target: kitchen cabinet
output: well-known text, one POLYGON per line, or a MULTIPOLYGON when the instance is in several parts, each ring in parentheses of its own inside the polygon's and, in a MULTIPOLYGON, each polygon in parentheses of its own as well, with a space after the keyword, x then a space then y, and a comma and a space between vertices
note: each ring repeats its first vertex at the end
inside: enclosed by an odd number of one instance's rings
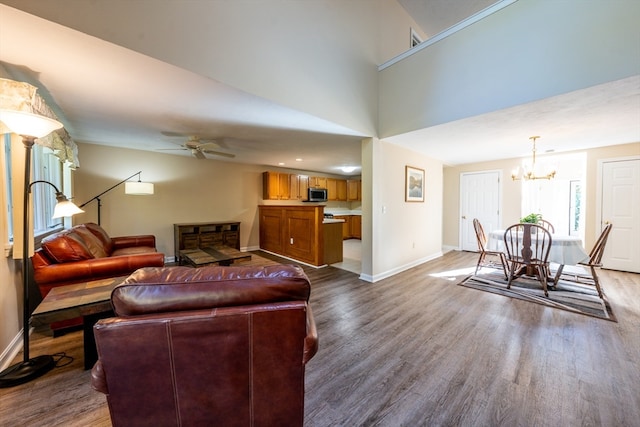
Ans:
POLYGON ((327 189, 327 200, 331 201, 335 201, 338 200, 337 183, 337 179, 332 178, 328 178, 326 179, 327 189))
POLYGON ((347 201, 348 191, 348 185, 347 180, 339 179, 338 178, 336 186, 337 192, 337 200, 340 201, 347 201))
POLYGON ((361 225, 361 216, 359 215, 352 215, 350 219, 350 229, 351 237, 357 239, 361 239, 361 234, 362 236, 361 230, 362 226, 361 225))
POLYGON ((295 200, 302 201, 306 200, 308 195, 309 181, 309 176, 296 174, 290 174, 290 196, 291 200, 295 200))
POLYGON ((355 238, 356 239, 361 239, 362 232, 361 231, 361 215, 334 215, 334 219, 340 219, 346 221, 342 223, 342 236, 344 240, 355 238))
POLYGON ((343 261, 343 247, 342 228, 344 223, 338 222, 322 223, 324 242, 324 253, 323 262, 326 264, 333 264, 343 261))
POLYGON ((327 188, 327 178, 325 177, 310 177, 309 184, 310 187, 321 188, 327 188))
POLYGON ((350 226, 349 217, 351 216, 345 215, 334 215, 333 218, 343 220, 342 225, 342 236, 343 240, 349 239, 350 237, 350 226))
POLYGON ((361 201, 361 180, 347 180, 347 201, 361 201))
POLYGON ((323 230, 322 225, 324 206, 272 206, 260 205, 259 210, 259 218, 260 248, 278 254, 307 263, 318 266, 323 264, 324 246, 323 230))
POLYGON ((290 199, 290 179, 289 174, 285 173, 267 171, 263 173, 263 199, 268 200, 286 200, 290 199))

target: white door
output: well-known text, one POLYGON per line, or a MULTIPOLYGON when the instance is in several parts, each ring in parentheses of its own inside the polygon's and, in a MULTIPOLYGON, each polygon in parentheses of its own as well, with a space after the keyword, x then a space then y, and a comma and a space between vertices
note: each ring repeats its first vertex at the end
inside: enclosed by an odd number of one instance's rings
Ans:
POLYGON ((602 162, 601 202, 601 209, 600 226, 596 231, 600 233, 605 224, 609 222, 613 224, 602 260, 604 268, 640 273, 640 158, 631 160, 607 161, 602 162))
POLYGON ((460 193, 461 197, 460 202, 460 246, 462 250, 477 251, 477 243, 473 223, 474 217, 479 219, 487 235, 492 230, 499 228, 500 222, 500 171, 491 171, 489 172, 467 173, 461 173, 460 184, 460 193))

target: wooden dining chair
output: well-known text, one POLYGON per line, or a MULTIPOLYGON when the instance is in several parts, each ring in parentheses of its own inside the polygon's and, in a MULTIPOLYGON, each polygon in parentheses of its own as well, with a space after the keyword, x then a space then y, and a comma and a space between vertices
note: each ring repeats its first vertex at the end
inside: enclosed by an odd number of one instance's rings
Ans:
POLYGON ((511 284, 515 277, 520 275, 523 270, 529 275, 535 275, 541 283, 543 288, 544 293, 548 298, 547 282, 547 278, 549 274, 549 266, 548 257, 552 241, 551 233, 547 229, 535 224, 524 223, 511 226, 505 230, 504 239, 505 247, 507 252, 506 256, 510 266, 507 289, 511 288, 511 284))
POLYGON ((553 234, 555 233, 555 229, 551 222, 548 221, 543 219, 540 219, 537 224, 540 226, 541 226, 553 234))
MULTIPOLYGON (((579 262, 578 265, 589 267, 590 272, 577 272, 569 274, 565 273, 561 275, 563 279, 584 284, 592 284, 596 287, 599 297, 602 299, 603 295, 598 277, 596 271, 596 267, 602 267, 602 258, 608 238, 610 232, 613 224, 609 223, 605 227, 592 249, 590 253, 587 261, 579 262)), ((555 279, 556 283, 559 278, 557 273, 555 279)))
POLYGON ((480 267, 499 268, 501 267, 506 279, 508 279, 507 268, 507 261, 504 252, 500 251, 493 251, 487 250, 487 238, 482 225, 478 219, 474 218, 473 222, 478 246, 479 256, 474 275, 477 274, 480 267))

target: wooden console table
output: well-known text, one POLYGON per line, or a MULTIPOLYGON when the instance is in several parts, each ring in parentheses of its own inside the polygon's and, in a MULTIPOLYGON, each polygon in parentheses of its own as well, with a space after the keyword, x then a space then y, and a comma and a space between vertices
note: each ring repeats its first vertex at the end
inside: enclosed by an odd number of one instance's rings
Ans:
POLYGON ((186 250, 201 249, 207 247, 212 247, 227 246, 240 251, 240 222, 199 222, 197 223, 178 223, 174 224, 174 254, 178 262, 181 251, 186 250))

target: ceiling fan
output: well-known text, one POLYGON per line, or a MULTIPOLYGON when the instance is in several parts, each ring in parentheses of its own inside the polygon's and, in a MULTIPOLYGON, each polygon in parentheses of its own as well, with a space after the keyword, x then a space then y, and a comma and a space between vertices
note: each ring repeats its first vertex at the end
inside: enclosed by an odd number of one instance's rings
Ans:
POLYGON ((173 150, 189 150, 197 159, 206 159, 206 154, 230 158, 235 158, 234 154, 217 151, 222 147, 213 139, 203 139, 197 136, 189 136, 188 140, 184 144, 180 144, 181 148, 169 149, 159 149, 164 151, 173 150))

